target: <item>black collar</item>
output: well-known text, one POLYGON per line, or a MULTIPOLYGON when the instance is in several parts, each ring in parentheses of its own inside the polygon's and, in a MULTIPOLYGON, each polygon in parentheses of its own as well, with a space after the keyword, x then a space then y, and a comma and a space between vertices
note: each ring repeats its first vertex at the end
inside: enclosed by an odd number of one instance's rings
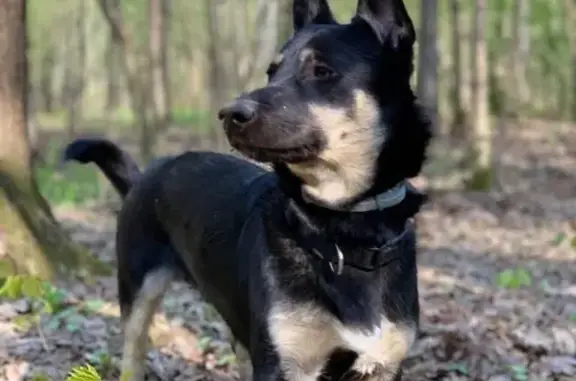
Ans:
MULTIPOLYGON (((374 272, 400 259, 409 246, 413 244, 414 236, 414 225, 411 220, 407 220, 402 231, 393 238, 382 245, 377 247, 356 247, 352 248, 342 247, 321 232, 303 234, 299 231, 297 222, 293 228, 296 241, 304 250, 312 256, 326 280, 330 282, 343 272, 345 266, 351 267, 357 270, 365 272, 374 272), (353 256, 346 255, 347 249, 353 250, 353 256)), ((266 172, 250 181, 247 187, 246 213, 251 216, 255 205, 261 198, 262 194, 267 190, 277 185, 277 180, 274 172, 266 172)), ((294 217, 290 218, 286 216, 292 222, 294 217)))
POLYGON ((302 248, 316 260, 322 273, 327 281, 331 282, 342 273, 346 266, 365 272, 374 272, 392 263, 401 258, 404 252, 406 252, 407 246, 412 244, 414 233, 413 222, 407 221, 403 231, 391 240, 378 247, 354 248, 354 254, 352 258, 346 255, 346 248, 342 248, 334 242, 328 239, 324 235, 318 234, 312 234, 297 240, 302 248))

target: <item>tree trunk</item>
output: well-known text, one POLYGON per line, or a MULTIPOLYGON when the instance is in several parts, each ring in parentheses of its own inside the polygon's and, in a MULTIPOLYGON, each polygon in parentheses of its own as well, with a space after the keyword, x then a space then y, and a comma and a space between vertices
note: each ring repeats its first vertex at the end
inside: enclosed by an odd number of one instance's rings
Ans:
POLYGON ((530 49, 530 30, 529 26, 530 8, 530 0, 515 0, 513 3, 513 10, 512 14, 513 20, 512 35, 512 57, 514 81, 516 89, 518 106, 522 106, 530 101, 530 89, 527 78, 527 65, 529 61, 530 49))
POLYGON ((154 131, 151 127, 148 118, 147 112, 150 103, 148 95, 150 88, 148 78, 139 77, 140 68, 136 63, 131 53, 130 43, 126 26, 123 19, 120 4, 115 0, 98 0, 102 13, 109 25, 114 38, 119 44, 121 48, 120 61, 129 95, 130 105, 133 114, 140 129, 140 150, 141 156, 144 161, 150 160, 153 156, 153 151, 154 131))
POLYGON ((68 137, 71 141, 76 135, 76 129, 82 116, 82 99, 85 85, 86 57, 87 53, 86 42, 86 32, 85 28, 86 22, 86 2, 80 2, 78 6, 74 34, 77 38, 76 45, 69 55, 68 60, 71 66, 75 61, 76 65, 69 68, 70 72, 69 84, 70 88, 68 92, 67 103, 67 125, 68 137))
POLYGON ((108 113, 113 113, 120 107, 121 89, 121 73, 120 56, 122 53, 120 44, 115 37, 114 33, 110 30, 107 44, 106 53, 107 87, 107 91, 106 104, 105 108, 108 113))
MULTIPOLYGON (((256 4, 256 14, 254 18, 247 21, 247 22, 259 25, 255 28, 255 33, 251 36, 246 34, 242 39, 252 43, 245 49, 237 49, 237 54, 245 64, 242 70, 238 71, 237 91, 244 91, 250 88, 257 86, 256 79, 263 79, 262 74, 276 54, 278 49, 278 37, 279 27, 280 5, 279 0, 258 0, 256 4)), ((234 46, 239 47, 240 43, 237 38, 240 33, 236 33, 236 42, 234 46)))
POLYGON ((162 0, 162 10, 163 26, 161 48, 161 60, 160 64, 162 72, 162 86, 165 99, 165 106, 166 108, 164 117, 166 122, 169 123, 172 119, 172 98, 171 93, 170 70, 170 63, 168 49, 170 45, 169 37, 170 35, 170 28, 172 21, 172 0, 162 0))
POLYGON ((437 89, 438 79, 437 68, 438 64, 437 53, 437 11, 438 7, 437 0, 426 0, 421 2, 421 26, 420 33, 418 73, 417 92, 419 98, 429 111, 431 122, 436 126, 438 117, 438 93, 437 89))
POLYGON ((43 110, 46 112, 52 112, 54 108, 53 87, 54 72, 55 56, 55 51, 53 47, 49 45, 44 53, 42 57, 41 64, 41 68, 40 91, 42 98, 43 110))
POLYGON ((462 87, 462 60, 460 47, 462 42, 461 38, 462 34, 460 7, 460 0, 450 0, 450 12, 452 28, 451 35, 452 61, 452 80, 450 92, 450 97, 451 109, 453 113, 451 133, 452 137, 458 139, 462 139, 466 137, 466 125, 465 114, 462 102, 462 97, 461 93, 462 87))
POLYGON ((576 121, 576 24, 576 2, 573 0, 564 0, 564 10, 566 18, 567 34, 570 47, 570 54, 571 58, 569 62, 570 72, 570 77, 568 81, 571 85, 571 92, 568 96, 571 100, 568 113, 569 118, 573 121, 576 121))
POLYGON ((223 130, 216 118, 218 109, 230 100, 230 84, 232 80, 232 75, 236 68, 231 68, 231 61, 226 58, 230 53, 227 41, 228 30, 222 26, 228 25, 227 14, 227 0, 206 0, 205 7, 206 5, 209 36, 208 48, 209 66, 210 111, 211 118, 213 122, 210 131, 210 137, 214 146, 218 150, 223 150, 227 147, 226 140, 223 130))
POLYGON ((0 113, 3 119, 0 143, 0 214, 2 218, 0 224, 7 255, 0 260, 15 273, 29 273, 49 279, 59 272, 74 269, 80 269, 87 275, 100 272, 106 268, 82 249, 73 244, 60 229, 47 210, 42 207, 46 203, 39 195, 32 173, 30 159, 30 147, 27 134, 27 107, 26 103, 27 69, 26 50, 27 46, 25 20, 26 11, 25 0, 4 0, 0 6, 0 113))
POLYGON ((154 113, 155 129, 164 129, 167 120, 168 108, 167 102, 166 71, 166 47, 167 43, 165 33, 165 8, 164 4, 165 0, 149 0, 149 56, 152 98, 152 102, 154 113))
POLYGON ((472 167, 472 175, 469 184, 470 189, 482 190, 486 190, 491 187, 492 179, 492 134, 488 103, 488 59, 486 39, 486 0, 475 0, 475 12, 472 45, 475 59, 474 70, 472 73, 472 127, 473 133, 472 150, 473 154, 472 167))

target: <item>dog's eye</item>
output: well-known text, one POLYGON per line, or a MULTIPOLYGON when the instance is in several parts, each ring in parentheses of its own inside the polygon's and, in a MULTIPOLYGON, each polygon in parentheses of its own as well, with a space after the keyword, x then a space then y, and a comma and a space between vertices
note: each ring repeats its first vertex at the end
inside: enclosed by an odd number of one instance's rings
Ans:
POLYGON ((331 68, 325 65, 321 64, 315 64, 313 70, 313 76, 318 79, 325 79, 330 78, 335 76, 336 74, 331 68))

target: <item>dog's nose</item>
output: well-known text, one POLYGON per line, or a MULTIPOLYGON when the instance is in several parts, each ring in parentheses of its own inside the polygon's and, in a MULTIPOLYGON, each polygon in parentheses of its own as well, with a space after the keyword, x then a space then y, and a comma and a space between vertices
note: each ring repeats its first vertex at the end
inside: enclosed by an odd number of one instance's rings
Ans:
POLYGON ((225 106, 219 110, 218 115, 219 119, 229 118, 235 123, 242 126, 247 124, 254 120, 256 116, 257 103, 253 101, 245 99, 239 99, 225 106))

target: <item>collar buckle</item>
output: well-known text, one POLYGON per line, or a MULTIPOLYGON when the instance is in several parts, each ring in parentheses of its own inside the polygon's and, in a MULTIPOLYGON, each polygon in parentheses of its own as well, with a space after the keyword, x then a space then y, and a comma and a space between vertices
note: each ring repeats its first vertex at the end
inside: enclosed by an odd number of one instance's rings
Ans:
POLYGON ((332 272, 336 275, 340 275, 343 271, 344 263, 344 257, 343 253, 339 247, 339 246, 335 244, 336 254, 335 258, 336 262, 333 261, 334 257, 328 262, 329 267, 332 272))

